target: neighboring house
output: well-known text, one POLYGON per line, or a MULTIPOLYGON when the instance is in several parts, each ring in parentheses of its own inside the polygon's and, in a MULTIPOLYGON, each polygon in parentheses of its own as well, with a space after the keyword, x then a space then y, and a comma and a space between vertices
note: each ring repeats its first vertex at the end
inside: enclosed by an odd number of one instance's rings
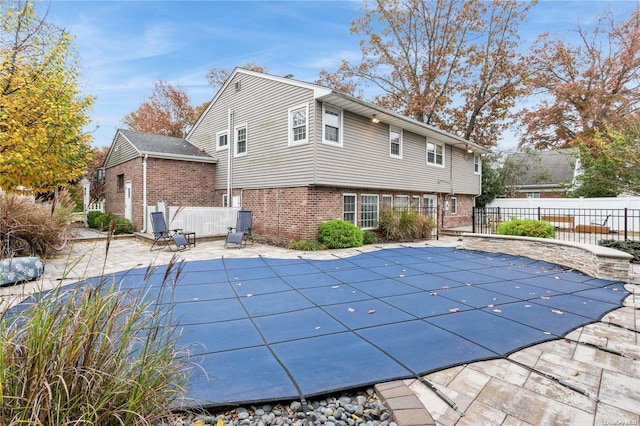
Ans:
POLYGON ((580 172, 579 151, 575 149, 558 149, 554 150, 523 152, 513 153, 508 156, 505 162, 510 164, 511 173, 507 183, 510 190, 507 198, 559 198, 564 197, 574 189, 576 179, 580 172))
MULTIPOLYGON (((293 239, 314 239, 320 222, 338 218, 351 221, 363 229, 376 229, 381 209, 388 206, 436 213, 440 227, 456 227, 470 224, 474 199, 481 191, 481 154, 489 152, 484 148, 420 122, 318 85, 236 68, 185 139, 199 152, 205 151, 215 163, 215 173, 209 173, 211 186, 187 184, 188 191, 205 191, 215 206, 238 206, 253 211, 253 233, 265 240, 280 243, 293 239)), ((179 187, 179 183, 170 177, 165 183, 173 188, 179 187)))
POLYGON ((136 230, 143 230, 147 227, 145 206, 154 205, 161 201, 177 206, 195 205, 200 206, 214 206, 212 189, 214 182, 216 160, 183 139, 118 129, 104 163, 105 175, 105 205, 108 212, 124 217, 132 221, 136 230))

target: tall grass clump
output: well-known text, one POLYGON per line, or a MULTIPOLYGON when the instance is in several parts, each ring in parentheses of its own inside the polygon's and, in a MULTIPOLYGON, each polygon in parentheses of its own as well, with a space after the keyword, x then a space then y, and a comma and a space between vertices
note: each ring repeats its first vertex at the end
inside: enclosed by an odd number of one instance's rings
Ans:
POLYGON ((9 227, 13 228, 14 232, 27 236, 35 243, 38 253, 44 255, 55 247, 60 246, 63 240, 63 232, 70 224, 75 205, 69 194, 65 191, 60 191, 57 198, 49 203, 36 200, 33 196, 29 196, 10 193, 6 193, 0 190, 0 230, 5 230, 9 227))
POLYGON ((97 426, 150 425, 171 416, 170 407, 184 395, 184 387, 188 378, 187 358, 176 347, 178 334, 173 322, 173 303, 160 303, 171 288, 165 283, 159 294, 120 290, 117 284, 104 279, 94 285, 84 284, 68 290, 60 287, 40 296, 30 304, 22 304, 4 314, 0 320, 0 336, 2 347, 0 358, 0 417, 3 421, 2 425, 93 425, 97 426))
POLYGON ((523 236, 542 238, 555 238, 555 227, 549 222, 530 219, 520 219, 514 218, 509 221, 500 223, 496 230, 496 234, 502 235, 523 236))
POLYGON ((406 209, 398 210, 391 208, 386 208, 381 211, 378 226, 385 239, 396 241, 408 241, 416 239, 427 239, 431 237, 431 233, 436 226, 434 219, 429 216, 422 216, 417 212, 406 209))

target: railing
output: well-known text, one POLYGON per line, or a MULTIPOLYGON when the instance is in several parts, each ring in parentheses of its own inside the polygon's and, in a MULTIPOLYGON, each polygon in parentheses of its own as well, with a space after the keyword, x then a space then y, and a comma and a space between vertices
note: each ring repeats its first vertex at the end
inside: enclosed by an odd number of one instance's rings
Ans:
POLYGON ((104 200, 99 202, 93 202, 87 205, 86 212, 93 211, 105 212, 105 204, 104 200))
POLYGON ((556 229, 556 239, 566 240, 594 244, 603 239, 626 240, 640 240, 640 210, 627 208, 619 209, 588 209, 566 208, 535 208, 477 207, 473 210, 472 233, 493 234, 501 222, 507 221, 513 218, 543 220, 553 224, 556 229))

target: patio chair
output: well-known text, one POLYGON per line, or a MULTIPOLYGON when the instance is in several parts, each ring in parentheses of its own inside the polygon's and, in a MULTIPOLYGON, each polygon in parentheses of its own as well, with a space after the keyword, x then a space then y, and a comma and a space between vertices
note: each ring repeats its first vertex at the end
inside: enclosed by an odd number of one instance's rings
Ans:
POLYGON ((190 244, 183 232, 183 229, 168 229, 166 223, 163 212, 152 212, 151 214, 153 231, 154 237, 154 241, 149 251, 153 250, 156 244, 160 244, 156 250, 158 250, 169 246, 171 251, 181 251, 190 248, 190 244), (168 245, 173 243, 177 249, 173 249, 168 245))
POLYGON ((236 227, 228 227, 228 233, 223 247, 228 248, 229 244, 234 244, 238 249, 246 246, 249 239, 253 245, 254 241, 252 235, 252 211, 246 210, 239 210, 237 218, 236 227))

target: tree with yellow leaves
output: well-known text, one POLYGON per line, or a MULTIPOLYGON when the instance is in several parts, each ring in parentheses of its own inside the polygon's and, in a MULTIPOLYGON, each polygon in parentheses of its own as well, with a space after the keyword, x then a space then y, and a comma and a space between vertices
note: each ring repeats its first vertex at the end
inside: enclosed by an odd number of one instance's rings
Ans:
POLYGON ((91 157, 91 135, 83 132, 83 127, 89 122, 88 111, 92 105, 94 98, 80 95, 78 67, 72 47, 72 37, 65 31, 48 23, 37 15, 33 2, 4 2, 0 0, 0 116, 0 188, 6 191, 13 191, 21 187, 30 189, 37 193, 47 192, 81 177, 91 157))

